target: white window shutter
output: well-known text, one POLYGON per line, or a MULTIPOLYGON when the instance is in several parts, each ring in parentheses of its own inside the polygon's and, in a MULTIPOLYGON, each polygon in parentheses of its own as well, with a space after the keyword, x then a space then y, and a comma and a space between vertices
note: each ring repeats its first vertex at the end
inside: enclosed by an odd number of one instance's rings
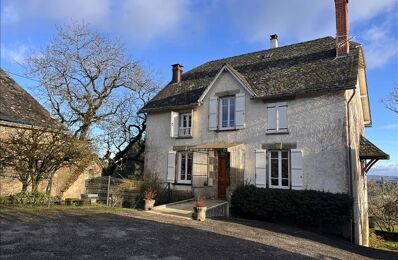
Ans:
POLYGON ((176 170, 175 172, 176 164, 176 151, 170 151, 168 152, 167 169, 168 169, 167 174, 167 182, 175 183, 173 182, 175 182, 176 170))
POLYGON ((258 187, 265 188, 266 186, 266 150, 262 149, 260 149, 255 151, 255 176, 256 186, 258 187))
POLYGON ((177 137, 178 137, 179 119, 179 113, 177 112, 172 111, 171 114, 170 132, 170 136, 174 138, 177 137))
POLYGON ((277 125, 276 124, 277 120, 276 111, 276 106, 268 106, 267 109, 267 125, 268 123, 267 129, 270 130, 276 130, 277 125))
POLYGON ((217 121, 218 109, 218 98, 216 97, 210 97, 209 102, 209 112, 208 119, 209 127, 208 125, 209 130, 217 130, 217 125, 218 119, 217 121))
POLYGON ((283 105, 278 107, 278 130, 288 129, 287 128, 287 105, 283 105))
POLYGON ((302 151, 297 149, 292 149, 291 152, 291 181, 292 189, 296 190, 300 190, 303 189, 303 164, 302 162, 303 158, 302 151))
POLYGON ((236 102, 235 107, 235 124, 237 129, 240 129, 245 127, 245 93, 237 93, 235 97, 236 102))

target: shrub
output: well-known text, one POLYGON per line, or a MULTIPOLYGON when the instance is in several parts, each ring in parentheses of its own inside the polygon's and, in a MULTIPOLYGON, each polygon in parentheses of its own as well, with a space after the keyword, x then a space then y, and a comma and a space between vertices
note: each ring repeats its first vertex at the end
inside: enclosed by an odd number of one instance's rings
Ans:
POLYGON ((240 186, 233 194, 231 200, 233 209, 236 213, 244 217, 268 221, 278 223, 287 223, 313 227, 334 226, 341 226, 347 223, 350 219, 350 213, 352 206, 352 198, 346 194, 335 194, 326 192, 322 192, 310 190, 287 190, 258 188, 253 185, 240 186))

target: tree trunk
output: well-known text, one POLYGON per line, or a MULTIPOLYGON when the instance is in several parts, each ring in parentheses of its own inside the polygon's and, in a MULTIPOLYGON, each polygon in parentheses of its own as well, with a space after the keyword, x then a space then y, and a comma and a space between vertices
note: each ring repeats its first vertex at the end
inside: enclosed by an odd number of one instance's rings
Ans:
POLYGON ((37 180, 33 180, 32 183, 32 193, 34 193, 38 192, 39 181, 37 180))
POLYGON ((21 192, 27 192, 28 184, 27 182, 22 182, 22 188, 21 192))

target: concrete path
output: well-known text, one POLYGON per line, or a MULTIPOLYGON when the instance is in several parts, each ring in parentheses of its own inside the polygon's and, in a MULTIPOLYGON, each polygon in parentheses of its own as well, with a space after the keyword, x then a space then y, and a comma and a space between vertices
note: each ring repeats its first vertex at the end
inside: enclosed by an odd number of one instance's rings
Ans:
MULTIPOLYGON (((188 200, 157 206, 149 213, 160 213, 170 215, 178 216, 190 219, 192 219, 193 207, 195 206, 195 202, 192 198, 192 200, 188 200)), ((227 201, 221 200, 215 200, 211 199, 213 200, 206 200, 206 207, 209 209, 225 203, 227 201)))

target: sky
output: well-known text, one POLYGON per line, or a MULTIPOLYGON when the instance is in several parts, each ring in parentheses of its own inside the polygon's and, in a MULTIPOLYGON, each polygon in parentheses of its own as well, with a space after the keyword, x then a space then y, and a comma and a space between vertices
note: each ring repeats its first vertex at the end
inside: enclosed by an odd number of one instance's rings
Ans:
MULTIPOLYGON (((253 0, 123 0, 1 0, 1 67, 7 71, 23 75, 23 64, 28 53, 46 45, 55 34, 56 27, 72 21, 84 21, 92 28, 110 37, 116 37, 124 42, 130 55, 144 63, 150 70, 158 72, 161 82, 167 83, 171 76, 171 64, 180 63, 188 70, 207 61, 269 48, 269 35, 278 33, 280 46, 286 45, 327 36, 335 36, 335 13, 333 0, 281 0, 275 1, 253 0)), ((367 80, 370 99, 373 127, 365 129, 365 135, 375 144, 390 155, 390 161, 380 161, 373 167, 371 174, 398 175, 398 114, 386 109, 381 100, 387 97, 398 83, 398 0, 349 0, 349 31, 353 39, 364 46, 367 69, 367 80)), ((36 82, 12 74, 15 80, 33 94, 36 82)))

